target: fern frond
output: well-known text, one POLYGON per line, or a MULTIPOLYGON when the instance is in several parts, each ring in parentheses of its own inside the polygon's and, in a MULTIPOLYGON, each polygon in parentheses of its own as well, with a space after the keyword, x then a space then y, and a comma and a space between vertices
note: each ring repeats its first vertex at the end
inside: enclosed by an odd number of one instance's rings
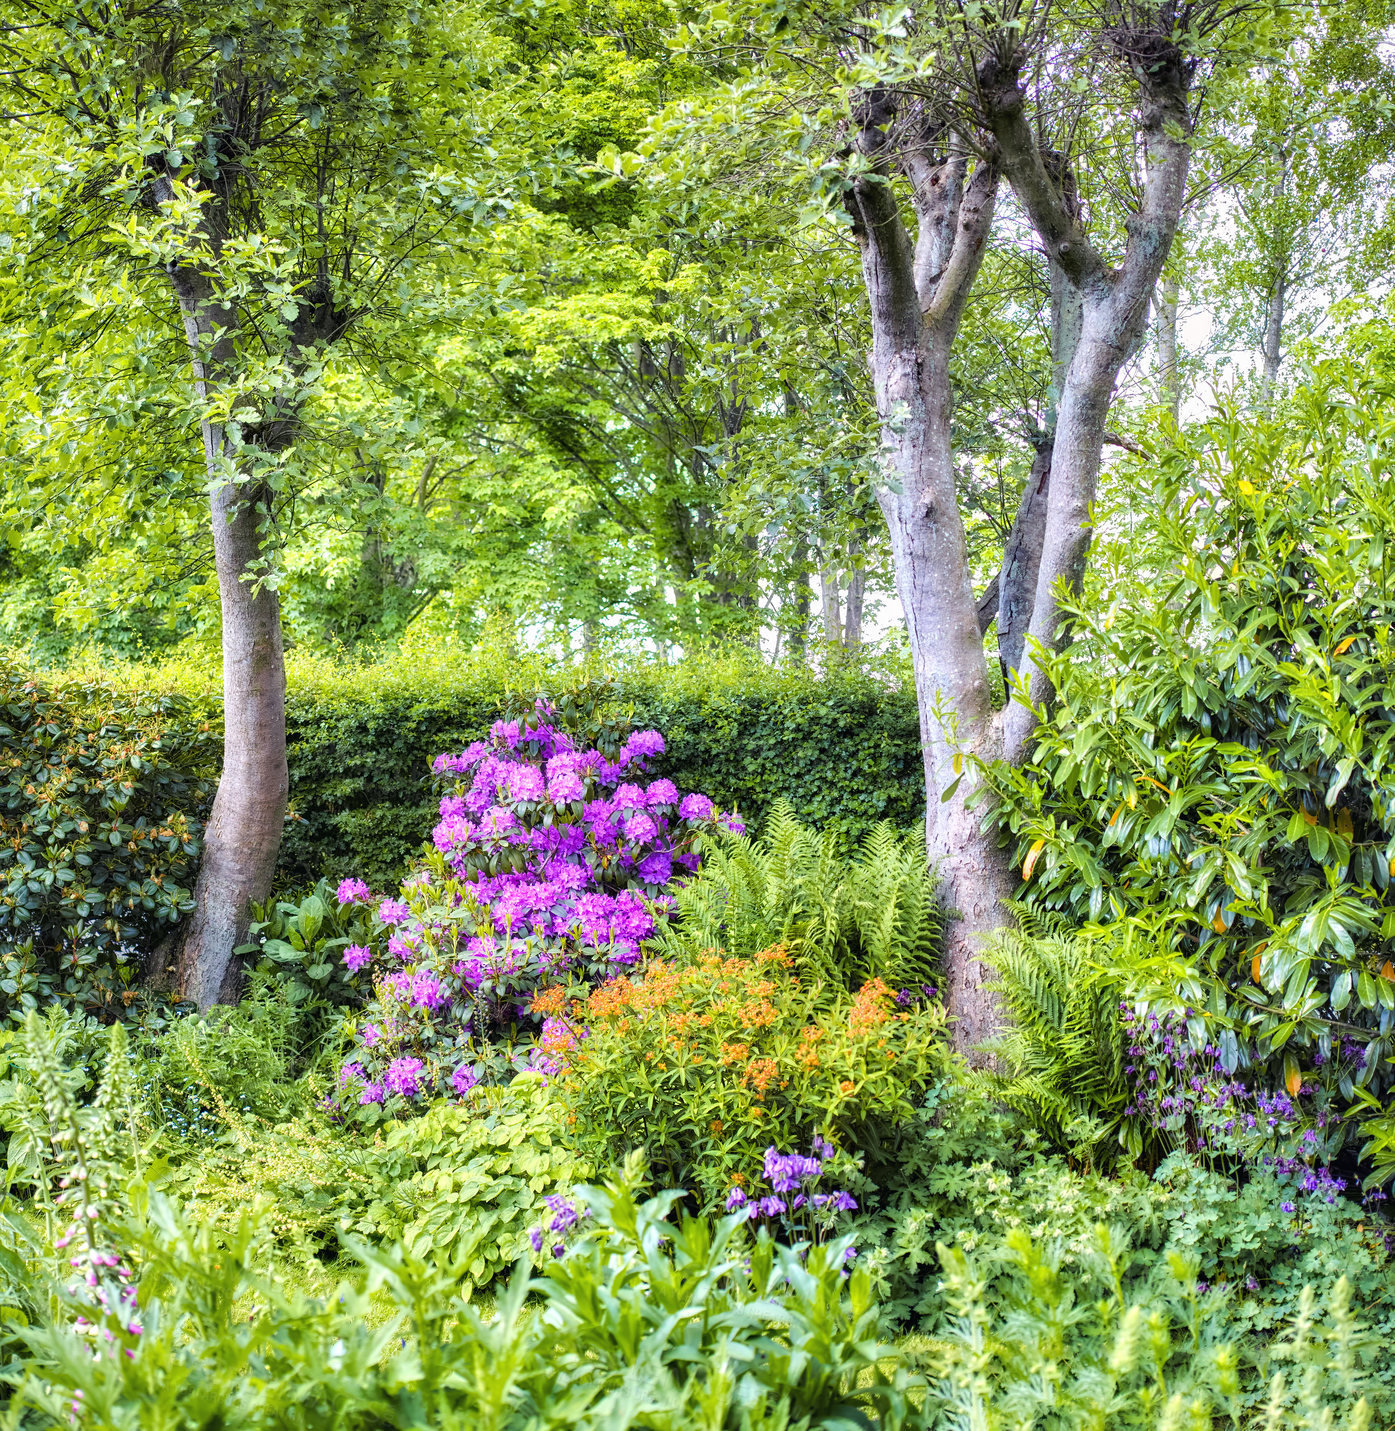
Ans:
POLYGON ((828 983, 854 987, 877 976, 893 987, 914 987, 935 981, 942 921, 921 830, 907 835, 884 823, 869 831, 852 857, 847 855, 835 830, 815 831, 800 822, 786 801, 774 805, 758 842, 742 835, 709 847, 700 873, 676 893, 677 918, 655 941, 670 956, 716 947, 745 956, 780 942, 814 976, 828 983))
POLYGON ((984 957, 998 975, 990 986, 1000 995, 1008 1021, 997 1044, 999 1069, 975 1075, 984 1090, 1020 1114, 1057 1148, 1092 1164, 1108 1163, 1116 1155, 1126 1123, 1130 1096, 1124 1073, 1124 1040, 1119 1018, 1119 986, 1092 960, 1088 940, 1058 917, 1017 907, 1018 927, 1001 931, 984 957))

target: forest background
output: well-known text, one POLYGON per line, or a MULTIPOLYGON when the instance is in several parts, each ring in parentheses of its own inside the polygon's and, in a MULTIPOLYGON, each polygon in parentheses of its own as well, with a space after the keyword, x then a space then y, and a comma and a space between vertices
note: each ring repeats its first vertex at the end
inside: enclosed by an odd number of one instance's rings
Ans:
POLYGON ((43 664, 129 662, 184 667, 184 689, 224 687, 225 760, 179 966, 179 986, 205 1004, 228 986, 231 952, 273 881, 287 800, 282 649, 357 663, 490 649, 503 669, 540 650, 563 664, 603 653, 667 663, 727 644, 768 665, 854 672, 915 691, 930 843, 947 906, 946 995, 968 1042, 992 1032, 971 951, 1030 869, 975 810, 985 769, 1021 769, 1082 596, 1097 614, 1157 582, 1190 439, 1209 417, 1284 421, 1285 378, 1346 365, 1378 388, 1388 346, 1390 77, 1385 7, 1200 4, 954 10, 555 8, 227 6, 201 14, 38 11, 9 34, 11 130, 0 237, 12 259, 3 294, 10 347, 0 610, 8 645, 43 664))

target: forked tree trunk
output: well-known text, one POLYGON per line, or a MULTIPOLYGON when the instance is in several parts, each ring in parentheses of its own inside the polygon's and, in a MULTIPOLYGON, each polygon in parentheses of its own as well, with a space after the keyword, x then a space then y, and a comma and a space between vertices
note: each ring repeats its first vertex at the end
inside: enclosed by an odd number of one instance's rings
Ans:
POLYGON ((987 122, 996 139, 1002 167, 1047 252, 1081 296, 1080 334, 1065 375, 1053 449, 1046 519, 1032 615, 1019 671, 1029 693, 1030 701, 1010 703, 1003 713, 1003 754, 1014 764, 1023 759, 1037 721, 1037 710, 1049 700, 1052 686, 1039 654, 1059 651, 1069 636, 1064 605, 1081 591, 1092 534, 1091 522, 1109 408, 1120 369, 1143 339, 1151 298, 1169 252, 1181 212, 1190 157, 1191 116, 1187 100, 1188 67, 1183 63, 1167 63, 1170 35, 1139 34, 1118 39, 1121 51, 1137 52, 1146 40, 1159 57, 1155 66, 1140 73, 1139 137, 1149 158, 1140 209, 1128 223, 1129 239, 1120 265, 1111 267, 1091 244, 1059 179, 1050 173, 1037 138, 1025 117, 1025 92, 1020 83, 1022 52, 983 70, 987 122))
POLYGON ((1110 36, 1139 82, 1139 137, 1158 162, 1150 164, 1123 261, 1110 269, 1085 237, 1066 160, 1047 150, 1024 116, 1026 92, 1020 82, 1026 53, 1013 32, 994 33, 972 75, 982 123, 978 159, 969 178, 968 147, 949 122, 878 87, 863 93, 853 111, 854 143, 872 164, 846 191, 871 311, 873 338, 871 359, 886 469, 878 499, 887 522, 910 643, 919 709, 927 796, 927 841, 940 876, 947 917, 943 970, 959 1048, 971 1052, 995 1031, 999 1010, 980 959, 984 938, 1010 921, 1006 904, 1018 885, 1005 848, 981 829, 991 810, 966 807, 975 785, 977 761, 1022 761, 1049 683, 1039 653, 1060 649, 1063 596, 1080 589, 1091 537, 1090 522, 1107 416, 1119 370, 1142 338, 1152 292, 1168 253, 1182 205, 1192 123, 1186 95, 1190 72, 1163 17, 1139 11, 1141 29, 1110 36), (1062 303, 1056 385, 1061 400, 1049 451, 1044 443, 1015 524, 1020 556, 976 604, 968 567, 951 444, 950 352, 988 240, 999 173, 1006 175, 1045 248, 1052 270, 1053 306, 1062 303), (1018 668, 1031 697, 993 714, 981 632, 1006 597, 1010 613, 1004 622, 1016 642, 1026 590, 1033 592, 1018 668), (892 184, 893 167, 909 181, 918 225, 913 247, 892 184))
MULTIPOLYGON (((240 478, 223 425, 204 420, 202 431, 210 490, 210 514, 221 605, 224 697, 224 759, 208 825, 195 893, 195 907, 178 952, 178 990, 204 1010, 218 1001, 235 1001, 240 994, 241 969, 233 951, 247 937, 250 904, 266 899, 271 889, 288 798, 285 715, 286 686, 279 604, 274 590, 254 583, 264 551, 257 506, 267 497, 240 478)), ((214 299, 204 277, 186 267, 172 267, 170 275, 184 320, 196 390, 204 404, 233 353, 237 313, 214 299)))
POLYGON ((913 110, 895 127, 896 102, 878 90, 867 95, 856 114, 858 147, 878 164, 873 176, 856 180, 847 197, 872 315, 871 367, 882 430, 884 471, 877 498, 888 527, 899 593, 905 614, 917 693, 927 801, 926 838, 948 915, 943 960, 946 1003, 955 1020, 955 1043, 971 1055, 997 1031, 997 1005, 981 956, 984 939, 1004 922, 1003 903, 1016 883, 996 836, 982 831, 983 811, 966 808, 977 778, 965 750, 989 761, 997 754, 997 729, 956 488, 951 429, 950 354, 968 295, 986 249, 999 177, 991 164, 970 165, 964 146, 913 110), (913 246, 889 180, 891 156, 911 181, 918 224, 913 246))
MULTIPOLYGON (((999 579, 998 646, 1005 682, 1019 670, 1034 605, 1046 528, 1050 484, 1060 404, 1067 377, 1080 338, 1083 313, 1081 294, 1058 265, 1049 261, 1051 376, 1043 422, 1036 438, 1034 460, 1005 546, 999 579)), ((1073 195, 1073 186, 1067 183, 1067 191, 1073 195)))

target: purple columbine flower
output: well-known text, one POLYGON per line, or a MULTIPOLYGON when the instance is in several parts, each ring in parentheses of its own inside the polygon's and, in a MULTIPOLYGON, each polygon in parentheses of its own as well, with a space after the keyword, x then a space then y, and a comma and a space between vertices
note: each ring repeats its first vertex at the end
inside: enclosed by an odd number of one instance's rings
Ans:
POLYGON ((347 878, 340 883, 337 890, 337 898, 340 905, 354 904, 366 901, 370 896, 371 892, 368 885, 362 879, 352 878, 347 878))
POLYGON ((746 1193, 739 1187, 733 1187, 726 1200, 725 1207, 728 1212, 734 1212, 747 1205, 748 1199, 746 1193))

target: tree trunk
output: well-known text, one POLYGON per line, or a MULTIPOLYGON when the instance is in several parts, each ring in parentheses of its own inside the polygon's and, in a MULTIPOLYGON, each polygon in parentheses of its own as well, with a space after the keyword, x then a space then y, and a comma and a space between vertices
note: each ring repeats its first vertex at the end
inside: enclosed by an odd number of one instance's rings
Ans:
POLYGON ((1052 373, 1043 420, 1036 439, 1033 463, 1005 546, 999 580, 997 623, 999 654, 1005 684, 1019 669, 1034 606, 1046 525, 1052 465, 1061 398, 1082 331, 1083 305, 1081 294, 1057 263, 1048 260, 1050 295, 1050 341, 1052 373))
POLYGON ((842 625, 838 576, 836 568, 829 563, 820 567, 820 610, 825 642, 835 644, 840 640, 842 625))
MULTIPOLYGON (((1030 700, 1011 702, 1003 713, 1004 757, 1020 762, 1052 685, 1037 653, 1059 651, 1068 637, 1063 603, 1081 590, 1092 533, 1090 526, 1108 414, 1119 372, 1142 339, 1153 292, 1168 255, 1181 212, 1190 157, 1191 116, 1187 94, 1189 70, 1180 61, 1140 71, 1139 132, 1149 158, 1139 211, 1130 217, 1128 242, 1120 265, 1112 268, 1086 237, 1066 185, 1053 175, 1025 115, 1020 60, 984 71, 987 119, 998 143, 1002 166, 1053 264, 1058 264, 1082 301, 1080 335, 1066 372, 1052 453, 1046 519, 1031 620, 1019 670, 1030 700)), ((1173 40, 1145 26, 1128 43, 1169 46, 1173 40)))
POLYGON ((1179 287, 1177 277, 1173 274, 1164 278, 1160 286, 1157 311, 1158 367, 1159 394, 1160 404, 1169 418, 1173 432, 1178 428, 1180 417, 1181 384, 1177 328, 1179 287))
POLYGON ((1284 272, 1276 273, 1267 309, 1262 349, 1263 373, 1263 390, 1266 398, 1271 394, 1277 379, 1282 359, 1282 336, 1285 313, 1286 284, 1284 272))
POLYGON ((806 658, 811 609, 811 590, 808 571, 809 559, 809 543, 802 531, 796 539, 793 556, 795 575, 790 599, 791 619, 787 624, 790 653, 802 664, 806 658))
POLYGON ((1038 574, 1045 531, 1054 436, 1044 432, 1038 440, 1033 462, 1004 550, 998 582, 997 633, 999 656, 1005 682, 1018 670, 1035 599, 1038 574))
MULTIPOLYGON (((941 133, 914 109, 895 132, 897 159, 911 181, 918 221, 913 248, 883 163, 873 177, 856 179, 847 199, 860 252, 874 331, 871 367, 882 431, 885 472, 877 497, 888 526, 898 589, 905 614, 917 693, 927 804, 927 843, 947 915, 943 962, 946 1004, 955 1020, 955 1043, 971 1054, 997 1031, 998 1007, 981 960, 983 940, 1007 920, 1003 904, 1016 885, 1003 848, 981 829, 984 811, 965 808, 978 778, 966 751, 990 761, 997 753, 997 728, 957 496, 951 434, 950 351, 987 243, 997 189, 997 172, 981 162, 969 178, 967 154, 954 141, 944 152, 941 133)), ((889 138, 883 129, 895 116, 895 101, 879 90, 865 95, 856 114, 858 148, 878 159, 889 138)))
MULTIPOLYGON (((264 555, 259 508, 269 495, 252 487, 238 471, 225 427, 204 418, 202 433, 210 490, 211 525, 221 604, 224 698, 224 757, 218 787, 207 827, 195 894, 196 907, 182 941, 177 964, 178 990, 204 1010, 218 1001, 235 1001, 240 994, 241 968, 232 951, 246 939, 252 903, 265 900, 270 894, 288 798, 285 715, 285 673, 278 599, 273 589, 252 582, 264 555)), ((171 266, 170 275, 184 321, 196 391, 205 405, 233 353, 237 313, 216 300, 201 275, 183 266, 171 266)))
MULTIPOLYGON (((1282 360, 1282 338, 1285 313, 1286 285, 1288 269, 1288 247, 1282 227, 1277 237, 1275 270, 1267 307, 1262 343, 1262 390, 1266 402, 1272 394, 1282 360)), ((1281 148, 1278 192, 1281 227, 1286 223, 1282 215, 1289 168, 1289 155, 1286 148, 1281 148)))
MULTIPOLYGON (((849 572, 842 637, 843 647, 850 653, 858 650, 862 643, 862 629, 865 583, 865 569, 860 565, 853 565, 849 572)), ((860 542, 852 541, 849 547, 850 555, 854 560, 861 555, 862 548, 860 542)))

